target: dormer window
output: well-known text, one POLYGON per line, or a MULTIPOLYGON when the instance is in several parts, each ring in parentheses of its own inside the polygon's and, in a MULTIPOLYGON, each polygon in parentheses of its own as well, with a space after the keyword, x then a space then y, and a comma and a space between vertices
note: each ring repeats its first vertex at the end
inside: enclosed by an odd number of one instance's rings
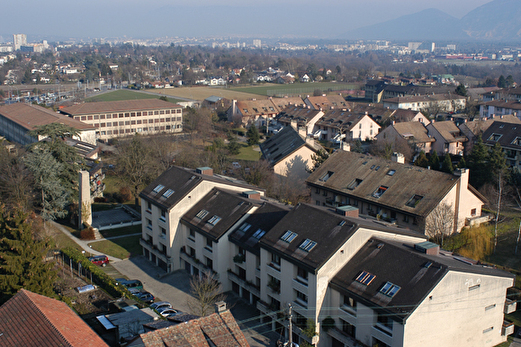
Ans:
POLYGON ((512 142, 511 144, 519 146, 521 146, 521 137, 516 137, 512 142))
POLYGON ((347 187, 347 189, 353 190, 354 189, 361 184, 363 180, 361 179, 356 179, 352 181, 347 187))

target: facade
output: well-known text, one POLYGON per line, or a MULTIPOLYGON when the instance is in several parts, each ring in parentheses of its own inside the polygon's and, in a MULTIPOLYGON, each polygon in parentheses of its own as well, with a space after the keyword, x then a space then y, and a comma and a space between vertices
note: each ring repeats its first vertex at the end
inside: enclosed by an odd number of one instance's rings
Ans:
POLYGON ((272 120, 288 105, 293 104, 300 105, 304 103, 301 98, 267 98, 269 99, 255 100, 233 100, 230 108, 228 112, 228 121, 240 121, 242 124, 247 125, 255 124, 260 129, 267 128, 268 124, 272 120))
POLYGON ((504 122, 500 121, 494 121, 482 135, 483 143, 488 146, 492 147, 497 143, 499 144, 505 153, 507 165, 513 168, 521 169, 521 124, 504 122))
POLYGON ((60 112, 74 119, 88 124, 96 129, 96 135, 99 140, 106 140, 115 137, 129 136, 136 133, 149 134, 182 132, 182 106, 158 99, 144 99, 137 100, 98 102, 84 103, 64 108, 60 110, 60 112))
POLYGON ((513 115, 505 115, 503 116, 493 116, 492 118, 486 119, 487 118, 476 119, 472 121, 466 121, 458 126, 461 131, 469 140, 465 143, 465 153, 468 154, 470 153, 475 142, 479 136, 482 136, 485 131, 496 121, 517 124, 521 124, 521 120, 513 115))
MULTIPOLYGON (((182 260, 181 247, 185 245, 185 241, 188 236, 180 221, 182 216, 187 212, 214 188, 221 188, 239 192, 259 190, 254 187, 237 180, 214 175, 212 168, 200 168, 196 170, 191 170, 172 166, 155 180, 140 193, 142 222, 142 237, 140 241, 145 257, 167 272, 178 270, 185 267, 185 261, 182 260)), ((263 195, 262 190, 259 194, 263 195)))
POLYGON ((414 148, 415 152, 419 152, 423 151, 426 153, 430 153, 432 144, 436 141, 434 138, 428 135, 428 131, 424 124, 418 121, 407 122, 395 123, 387 127, 376 136, 377 141, 387 143, 393 143, 401 139, 405 140, 414 148))
POLYGON ((509 101, 501 100, 495 100, 486 102, 480 105, 480 118, 494 118, 492 116, 513 115, 521 119, 521 102, 517 100, 507 100, 509 101))
POLYGON ((34 138, 28 135, 28 132, 35 129, 35 127, 54 123, 61 123, 72 127, 79 131, 79 138, 76 139, 93 146, 96 146, 96 134, 95 129, 92 125, 73 119, 52 111, 41 106, 23 103, 15 103, 10 105, 0 106, 0 135, 5 137, 8 141, 20 144, 25 145, 42 140, 44 137, 34 138))
POLYGON ((440 122, 433 122, 427 125, 428 135, 435 139, 435 141, 432 146, 432 150, 436 150, 439 156, 448 153, 454 155, 464 155, 465 143, 469 140, 456 125, 451 121, 442 121, 440 122))
POLYGON ((454 213, 454 232, 458 231, 473 220, 479 219, 484 201, 480 194, 468 183, 468 177, 469 171, 465 169, 458 171, 453 175, 400 163, 376 157, 363 155, 356 153, 339 151, 333 154, 316 170, 310 175, 306 181, 311 190, 311 201, 317 205, 334 207, 345 206, 352 206, 358 208, 361 214, 383 220, 402 227, 424 232, 426 219, 439 205, 444 204, 451 206, 454 213))
POLYGON ((314 137, 321 140, 332 141, 336 143, 344 142, 373 140, 379 131, 380 127, 369 115, 363 113, 361 114, 352 112, 347 109, 332 109, 325 112, 324 116, 316 122, 313 132, 314 137))
POLYGON ((27 36, 24 34, 15 34, 13 35, 14 49, 15 51, 20 50, 21 47, 23 46, 27 46, 27 36))
POLYGON ((277 123, 281 125, 286 127, 291 126, 294 128, 302 128, 306 129, 306 134, 309 135, 313 134, 313 131, 315 127, 315 123, 322 117, 324 116, 324 112, 319 110, 311 109, 311 107, 304 107, 296 105, 289 105, 283 108, 276 118, 277 123))
POLYGON ((1 328, 0 345, 4 347, 34 346, 51 347, 59 346, 76 347, 105 347, 109 346, 64 302, 31 292, 22 288, 20 291, 0 307, 0 324, 1 328))
POLYGON ((424 109, 437 108, 445 112, 455 112, 463 110, 466 106, 466 98, 455 94, 432 94, 434 95, 414 96, 407 96, 385 99, 383 101, 384 107, 388 107, 391 109, 409 109, 415 111, 420 111, 424 109))
POLYGON ((514 324, 504 320, 504 314, 514 312, 517 303, 506 298, 506 290, 515 283, 511 274, 480 265, 476 262, 439 249, 437 245, 427 242, 409 245, 374 237, 367 241, 344 267, 336 273, 328 288, 326 308, 321 313, 322 317, 334 317, 332 325, 321 336, 327 346, 343 347, 364 345, 369 346, 470 346, 495 346, 507 340, 507 336, 514 332, 514 324))

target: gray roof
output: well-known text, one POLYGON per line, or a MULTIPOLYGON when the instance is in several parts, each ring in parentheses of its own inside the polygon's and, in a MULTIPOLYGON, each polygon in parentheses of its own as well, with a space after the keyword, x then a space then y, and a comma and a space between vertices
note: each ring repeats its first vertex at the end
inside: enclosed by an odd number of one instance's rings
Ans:
POLYGON ((402 164, 381 158, 352 152, 339 151, 334 153, 314 172, 310 175, 306 181, 309 185, 336 191, 347 196, 352 196, 367 202, 401 211, 410 215, 426 216, 435 208, 458 181, 459 177, 457 176, 406 164, 402 164), (413 207, 405 205, 416 195, 423 198, 413 207), (375 193, 381 186, 386 190, 378 197, 375 193), (360 180, 358 185, 352 189, 347 188, 356 180, 360 180), (329 173, 327 180, 322 179, 329 173), (393 169, 395 174, 390 175, 393 169))
POLYGON ((492 147, 497 141, 503 148, 515 149, 516 150, 521 150, 521 124, 512 123, 495 121, 488 128, 483 134, 482 137, 484 143, 492 147), (499 139, 495 140, 493 135, 500 135, 499 139))
POLYGON ((478 265, 475 261, 456 256, 450 252, 440 251, 440 255, 428 255, 416 250, 412 246, 371 238, 336 275, 330 283, 331 287, 342 294, 350 296, 370 307, 390 313, 395 320, 404 321, 429 294, 443 277, 450 271, 464 272, 510 278, 514 279, 514 275, 485 266, 478 265), (401 288, 392 298, 379 292, 387 281, 401 288), (355 280, 362 271, 372 274, 376 277, 367 286, 355 280))
POLYGON ((291 127, 284 127, 281 131, 260 144, 260 148, 265 159, 269 161, 273 165, 279 162, 289 155, 303 146, 306 145, 306 141, 291 127))

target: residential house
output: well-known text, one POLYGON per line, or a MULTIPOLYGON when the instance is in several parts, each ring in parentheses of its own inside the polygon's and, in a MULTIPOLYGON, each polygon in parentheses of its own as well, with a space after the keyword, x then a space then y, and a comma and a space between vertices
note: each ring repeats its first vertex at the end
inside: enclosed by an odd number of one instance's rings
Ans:
POLYGON ((384 107, 388 107, 391 109, 409 109, 415 111, 419 111, 432 109, 436 109, 442 112, 456 112, 462 110, 466 107, 466 98, 456 94, 452 94, 437 94, 413 96, 415 95, 384 99, 383 101, 384 107))
POLYGON ((353 206, 358 208, 361 214, 389 221, 399 226, 416 230, 423 233, 425 229, 425 220, 438 206, 446 204, 450 206, 454 212, 454 232, 459 231, 464 226, 481 217, 481 210, 485 200, 468 182, 469 171, 465 169, 457 171, 454 175, 432 170, 411 166, 402 162, 392 161, 377 157, 342 151, 334 153, 317 169, 310 175, 306 181, 311 190, 311 201, 318 205, 337 207, 338 206, 353 206))
POLYGON ((27 134, 37 127, 54 123, 64 124, 78 130, 79 136, 75 139, 89 145, 96 146, 96 133, 94 127, 84 122, 67 117, 43 107, 36 105, 24 103, 16 103, 9 105, 0 106, 0 135, 5 137, 8 141, 17 143, 23 145, 27 145, 44 139, 44 136, 32 137, 27 134))
POLYGON ((304 179, 308 176, 310 171, 314 166, 312 158, 322 147, 315 143, 314 139, 306 135, 306 130, 301 128, 300 130, 295 129, 291 126, 287 126, 276 134, 259 145, 263 158, 268 161, 276 174, 281 176, 290 177, 294 179, 304 179))
POLYGON ((280 111, 271 98, 258 100, 233 100, 232 105, 228 112, 228 121, 239 121, 243 123, 241 124, 248 125, 254 124, 259 128, 267 127, 269 123, 280 111))
POLYGON ((494 121, 488 128, 487 130, 483 132, 482 138, 485 145, 492 147, 497 143, 499 144, 505 153, 507 164, 511 167, 521 169, 521 124, 517 123, 511 123, 500 121, 494 121))
POLYGON ((483 135, 484 131, 485 131, 496 121, 511 123, 516 124, 521 124, 521 120, 513 115, 506 115, 502 116, 494 116, 488 119, 484 118, 476 119, 472 121, 466 121, 460 124, 458 127, 461 131, 469 140, 465 143, 465 153, 468 154, 470 153, 474 144, 478 137, 483 135))
POLYGON ((464 133, 458 128, 454 122, 450 121, 442 121, 440 122, 433 122, 427 125, 428 134, 436 140, 432 145, 432 151, 436 150, 438 155, 443 155, 447 153, 454 155, 464 155, 464 145, 468 140, 464 133))
POLYGON ((283 97, 273 98, 271 99, 273 102, 279 109, 281 111, 288 106, 291 105, 299 106, 304 107, 304 102, 301 97, 297 96, 295 97, 291 97, 285 96, 283 97))
POLYGON ((311 82, 310 81, 310 77, 306 74, 305 74, 300 78, 300 82, 305 83, 311 82))
POLYGON ((146 258, 167 272, 185 268, 185 264, 181 260, 181 248, 185 243, 187 236, 180 224, 181 217, 187 212, 215 187, 239 192, 252 191, 258 191, 261 196, 264 192, 255 187, 238 180, 214 174, 212 169, 205 167, 192 170, 173 166, 167 170, 150 184, 140 193, 142 222, 142 236, 140 243, 143 248, 143 253, 146 258))
POLYGON ((492 118, 495 114, 496 116, 507 115, 513 115, 521 119, 521 101, 517 101, 511 100, 507 101, 503 100, 493 100, 480 104, 480 118, 492 118))
POLYGON ((430 153, 432 144, 436 141, 434 138, 428 135, 428 131, 424 124, 418 121, 410 121, 408 122, 393 123, 382 131, 376 136, 377 141, 385 143, 393 143, 401 139, 406 140, 409 145, 414 148, 415 152, 419 152, 423 151, 426 153, 430 153))
POLYGON ((320 314, 323 332, 319 341, 325 346, 388 346, 392 347, 413 346, 495 346, 506 341, 508 336, 514 332, 514 324, 505 320, 505 314, 516 311, 516 302, 506 298, 506 290, 515 284, 513 275, 439 249, 438 245, 426 242, 409 245, 372 236, 334 276, 328 286, 327 300, 320 314), (325 317, 330 317, 331 326, 325 327, 325 317))
POLYGON ((313 131, 313 136, 321 140, 332 141, 336 143, 344 142, 373 140, 379 131, 380 127, 369 115, 353 113, 345 109, 332 109, 324 112, 324 116, 315 123, 315 127, 313 131))
POLYGON ((125 306, 125 309, 121 312, 98 316, 96 317, 98 321, 106 330, 111 331, 114 335, 114 341, 128 341, 136 338, 140 334, 144 333, 145 329, 144 325, 150 323, 158 321, 160 319, 158 314, 148 307, 140 309, 135 305, 128 306, 125 306))
POLYGON ((296 105, 288 105, 284 108, 283 108, 276 118, 277 123, 285 127, 301 128, 306 129, 306 134, 308 135, 312 134, 316 123, 320 118, 324 116, 324 111, 316 110, 309 107, 304 107, 296 105))
POLYGON ((22 289, 0 307, 0 345, 4 347, 34 346, 51 347, 59 346, 76 347, 105 347, 109 346, 64 302, 22 289))
POLYGON ((405 109, 400 109, 402 108, 394 110, 394 111, 391 116, 390 119, 396 122, 396 123, 405 122, 419 122, 425 125, 430 123, 430 120, 426 117, 420 111, 416 111, 405 109))
POLYGON ((385 99, 402 97, 416 95, 427 95, 448 93, 452 92, 454 88, 451 86, 421 86, 412 84, 406 81, 407 85, 391 84, 381 80, 367 80, 365 87, 365 97, 373 102, 381 103, 385 99))
POLYGON ((230 311, 226 309, 226 303, 220 302, 217 304, 225 307, 219 311, 205 317, 191 320, 185 323, 176 325, 142 334, 140 335, 139 339, 129 344, 129 346, 157 347, 174 346, 199 347, 211 347, 215 346, 232 347, 249 347, 249 344, 230 311))
POLYGON ((136 133, 149 134, 182 132, 182 106, 158 99, 143 99, 141 100, 109 101, 103 102, 93 102, 83 103, 61 109, 60 112, 71 118, 84 122, 96 128, 96 135, 99 140, 107 140, 115 137, 128 136, 136 133))
POLYGON ((304 101, 305 104, 310 107, 317 110, 324 110, 336 108, 345 108, 349 106, 343 96, 339 94, 332 94, 328 95, 324 94, 321 96, 307 96, 304 101))

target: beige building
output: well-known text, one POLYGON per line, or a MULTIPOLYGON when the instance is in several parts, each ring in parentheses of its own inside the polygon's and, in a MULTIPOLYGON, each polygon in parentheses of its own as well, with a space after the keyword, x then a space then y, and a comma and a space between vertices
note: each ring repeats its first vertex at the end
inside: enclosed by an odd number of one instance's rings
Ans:
POLYGON ((394 123, 386 128, 377 135, 376 138, 378 142, 389 143, 393 143, 401 139, 406 140, 408 144, 414 148, 415 152, 423 151, 426 153, 430 153, 432 144, 436 141, 434 138, 428 135, 427 129, 424 124, 418 121, 413 121, 407 122, 394 123))
POLYGON ((88 124, 96 128, 96 135, 99 140, 106 140, 115 137, 129 136, 136 133, 147 134, 167 133, 182 132, 182 106, 158 99, 143 99, 137 100, 98 102, 83 103, 61 109, 60 112, 74 119, 88 124))
POLYGON ((306 181, 311 190, 311 201, 317 205, 334 207, 343 206, 352 206, 359 209, 360 214, 384 220, 396 225, 425 233, 425 221, 435 210, 439 206, 445 204, 451 206, 454 216, 454 231, 459 231, 463 226, 471 224, 480 219, 484 198, 468 182, 469 169, 459 170, 453 175, 437 171, 416 167, 406 164, 372 156, 368 156, 357 153, 339 151, 333 154, 314 172, 310 175, 306 181))
POLYGON ((466 106, 466 98, 455 94, 434 94, 432 95, 420 95, 416 96, 414 95, 392 98, 383 100, 384 107, 388 107, 390 109, 409 109, 415 111, 430 110, 430 109, 439 111, 436 113, 445 112, 455 112, 463 110, 466 106))
POLYGON ((443 155, 447 153, 454 155, 464 155, 465 144, 468 140, 464 133, 451 121, 434 122, 434 121, 427 125, 428 135, 435 139, 435 141, 432 145, 432 151, 436 150, 438 155, 443 155))

